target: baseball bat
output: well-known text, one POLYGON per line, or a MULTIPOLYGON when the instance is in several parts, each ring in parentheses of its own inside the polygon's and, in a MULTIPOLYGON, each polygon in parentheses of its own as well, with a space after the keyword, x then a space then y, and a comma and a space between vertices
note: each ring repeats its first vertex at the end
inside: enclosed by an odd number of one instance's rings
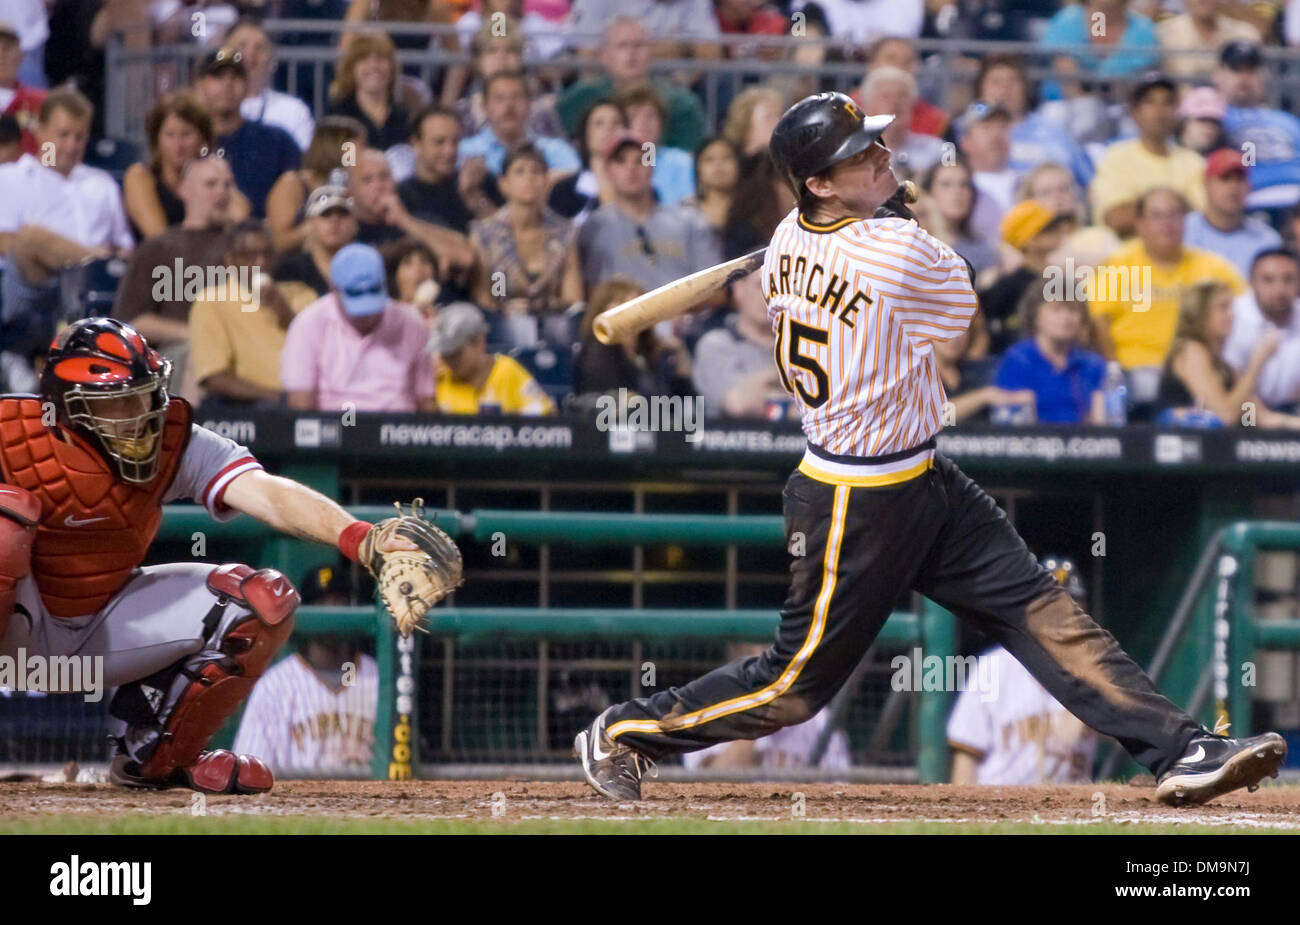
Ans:
POLYGON ((762 265, 766 251, 766 246, 751 253, 694 273, 664 285, 603 312, 594 320, 593 331, 597 339, 606 345, 626 340, 658 322, 679 316, 707 299, 718 290, 757 269, 762 265))
MULTIPOLYGON (((658 322, 679 316, 707 299, 715 292, 761 267, 766 251, 765 247, 745 255, 700 271, 666 284, 603 312, 594 320, 593 331, 598 341, 607 345, 626 340, 658 322)), ((893 196, 875 213, 875 217, 897 216, 914 218, 905 206, 918 200, 917 186, 910 180, 903 182, 893 196)))

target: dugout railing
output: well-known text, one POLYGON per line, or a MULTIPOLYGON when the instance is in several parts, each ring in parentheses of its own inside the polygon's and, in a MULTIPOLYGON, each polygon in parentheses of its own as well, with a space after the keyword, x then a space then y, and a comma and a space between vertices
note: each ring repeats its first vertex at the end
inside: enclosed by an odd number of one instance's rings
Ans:
POLYGON ((1300 619, 1290 606, 1266 619, 1260 615, 1260 601, 1275 594, 1261 585, 1257 567, 1262 554, 1273 552, 1300 553, 1300 524, 1266 521, 1242 521, 1226 525, 1217 532, 1203 552, 1179 606, 1173 616, 1147 671, 1157 683, 1173 681, 1188 711, 1210 725, 1225 718, 1242 734, 1253 730, 1253 694, 1259 683, 1257 657, 1260 652, 1300 652, 1300 619))
MULTIPOLYGON (((371 775, 378 778, 431 777, 499 777, 504 774, 567 778, 575 772, 564 760, 571 730, 555 724, 552 683, 571 666, 603 676, 614 699, 638 696, 713 667, 725 654, 721 645, 703 646, 694 658, 662 657, 663 677, 646 686, 644 669, 677 646, 723 642, 770 643, 780 618, 775 609, 567 607, 458 607, 454 600, 433 612, 427 641, 417 645, 397 637, 386 614, 372 606, 303 608, 294 632, 297 639, 316 634, 344 634, 372 638, 381 680, 371 775), (462 703, 457 679, 467 671, 484 674, 478 691, 494 688, 486 702, 462 703), (614 646, 618 651, 595 657, 573 648, 576 643, 614 646), (481 646, 513 645, 514 655, 481 654, 481 646), (479 729, 465 730, 462 712, 479 721, 479 729), (450 760, 420 760, 421 741, 431 755, 450 760), (475 735, 489 742, 486 748, 465 745, 475 735), (427 672, 418 664, 422 653, 434 663, 427 672)), ((633 546, 663 543, 734 547, 784 544, 785 536, 780 516, 649 515, 479 510, 466 513, 440 510, 426 513, 461 542, 493 543, 501 538, 522 545, 633 546)), ((846 688, 845 699, 832 704, 832 723, 843 724, 854 697, 869 689, 881 706, 872 717, 871 742, 901 737, 910 765, 859 765, 830 774, 811 767, 774 773, 781 778, 941 782, 947 775, 945 728, 950 691, 892 689, 879 662, 874 672, 859 671, 846 688)), ((168 505, 159 534, 160 541, 238 543, 260 564, 294 568, 283 539, 259 522, 246 517, 214 524, 200 508, 168 505)), ((916 612, 893 612, 872 650, 877 654, 902 653, 946 660, 955 654, 954 620, 946 611, 923 599, 916 612)), ((350 507, 353 515, 374 520, 391 513, 389 507, 350 507)), ((681 776, 682 769, 665 767, 665 777, 681 776)), ((224 732, 223 742, 233 736, 233 721, 224 732)), ((318 769, 292 769, 314 776, 318 769)))
MULTIPOLYGON (((1232 735, 1249 735, 1255 733, 1255 699, 1261 683, 1261 653, 1300 653, 1300 621, 1292 594, 1268 588, 1260 572, 1261 557, 1270 552, 1300 554, 1300 524, 1268 521, 1238 521, 1221 527, 1205 546, 1181 598, 1146 669, 1156 686, 1200 721, 1213 728, 1218 722, 1229 722, 1232 735), (1260 613, 1264 602, 1282 604, 1266 618, 1260 613)), ((1100 777, 1114 777, 1126 760, 1119 748, 1113 748, 1101 765, 1100 777)), ((1289 673, 1295 666, 1283 664, 1280 669, 1289 673)))
MULTIPOLYGON (((1263 522, 1233 524, 1222 532, 1223 557, 1236 558, 1236 572, 1227 576, 1234 584, 1225 595, 1215 596, 1215 652, 1210 673, 1216 684, 1222 676, 1226 682, 1226 717, 1242 734, 1253 730, 1253 691, 1257 684, 1247 684, 1252 665, 1258 683, 1259 654, 1265 652, 1300 652, 1300 622, 1293 611, 1281 619, 1263 619, 1257 604, 1260 595, 1256 566, 1262 554, 1271 551, 1300 553, 1300 525, 1292 523, 1263 522), (1224 618, 1227 622, 1228 640, 1225 669, 1219 667, 1219 639, 1224 618), (1221 615, 1223 596, 1227 597, 1227 614, 1221 615)), ((1218 572, 1221 578, 1232 571, 1227 558, 1221 558, 1218 572)))

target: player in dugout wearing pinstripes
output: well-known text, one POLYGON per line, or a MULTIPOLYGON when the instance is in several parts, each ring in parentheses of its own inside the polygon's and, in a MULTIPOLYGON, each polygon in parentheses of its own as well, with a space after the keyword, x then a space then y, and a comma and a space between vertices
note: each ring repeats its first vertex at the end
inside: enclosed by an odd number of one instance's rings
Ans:
POLYGON ((1089 727, 1118 741, 1157 778, 1157 798, 1172 805, 1197 804, 1277 774, 1287 747, 1276 732, 1239 740, 1215 734, 1164 698, 1108 632, 1095 623, 1036 560, 993 499, 934 448, 946 398, 936 367, 933 343, 960 337, 978 309, 969 265, 949 247, 916 225, 880 137, 894 116, 865 117, 845 94, 825 93, 804 98, 784 113, 770 138, 772 160, 795 192, 797 207, 776 227, 761 270, 781 378, 800 408, 808 449, 782 494, 787 543, 802 534, 805 554, 792 556, 791 580, 774 643, 760 655, 738 659, 686 685, 610 707, 575 738, 575 753, 591 786, 614 800, 640 800, 642 779, 658 759, 730 740, 756 738, 810 718, 829 702, 876 638, 900 593, 912 588, 980 628, 1014 655, 1049 692, 1089 727))

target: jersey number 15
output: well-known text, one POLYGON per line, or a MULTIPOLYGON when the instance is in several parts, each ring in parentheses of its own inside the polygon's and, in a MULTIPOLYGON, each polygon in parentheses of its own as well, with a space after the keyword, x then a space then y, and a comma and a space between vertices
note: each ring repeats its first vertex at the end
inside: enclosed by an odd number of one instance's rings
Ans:
POLYGON ((830 396, 830 385, 828 373, 817 360, 803 353, 800 347, 803 341, 826 346, 829 342, 828 331, 802 324, 789 318, 783 311, 780 317, 774 349, 774 358, 784 389, 792 394, 797 394, 808 407, 817 408, 826 403, 830 396), (803 383, 804 377, 795 376, 795 370, 801 370, 811 375, 816 389, 810 393, 803 383))

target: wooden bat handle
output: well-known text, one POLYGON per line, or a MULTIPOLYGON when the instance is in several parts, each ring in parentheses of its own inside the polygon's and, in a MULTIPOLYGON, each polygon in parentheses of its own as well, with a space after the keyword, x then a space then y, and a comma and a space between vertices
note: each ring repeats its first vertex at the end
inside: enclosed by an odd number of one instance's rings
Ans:
POLYGON ((707 299, 720 289, 747 275, 761 266, 766 252, 766 247, 749 254, 697 272, 662 286, 601 313, 593 322, 593 332, 599 342, 606 345, 624 341, 663 320, 680 316, 707 299))
MULTIPOLYGON (((680 316, 707 299, 717 291, 759 268, 765 257, 766 247, 743 256, 671 282, 601 313, 593 322, 593 332, 600 343, 608 345, 626 340, 660 321, 680 316)), ((895 195, 906 203, 915 202, 918 197, 917 186, 910 179, 901 184, 895 195)))

